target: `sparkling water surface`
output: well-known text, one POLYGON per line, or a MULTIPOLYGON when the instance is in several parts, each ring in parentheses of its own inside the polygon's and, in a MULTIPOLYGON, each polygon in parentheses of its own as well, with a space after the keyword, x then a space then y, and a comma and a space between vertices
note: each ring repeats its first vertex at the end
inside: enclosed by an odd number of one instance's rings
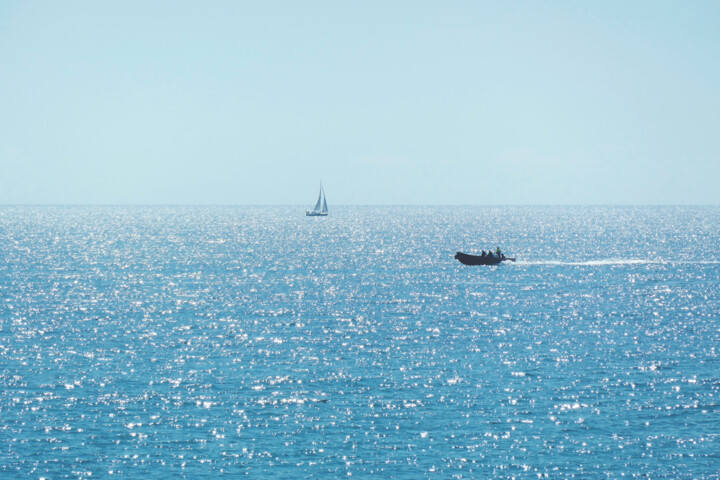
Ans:
POLYGON ((0 478, 202 478, 247 476, 251 478, 622 478, 718 478, 720 455, 720 207, 337 207, 325 218, 309 218, 299 207, 0 207, 0 478), (494 267, 466 267, 452 258, 457 249, 470 253, 498 246, 519 261, 494 267))

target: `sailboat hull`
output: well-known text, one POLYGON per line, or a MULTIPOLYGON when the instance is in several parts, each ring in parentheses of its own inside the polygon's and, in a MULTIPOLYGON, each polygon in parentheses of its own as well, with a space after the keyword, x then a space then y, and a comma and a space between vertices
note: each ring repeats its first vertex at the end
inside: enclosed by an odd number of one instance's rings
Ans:
POLYGON ((314 217, 319 216, 328 216, 328 213, 326 212, 308 211, 306 211, 306 216, 314 217))

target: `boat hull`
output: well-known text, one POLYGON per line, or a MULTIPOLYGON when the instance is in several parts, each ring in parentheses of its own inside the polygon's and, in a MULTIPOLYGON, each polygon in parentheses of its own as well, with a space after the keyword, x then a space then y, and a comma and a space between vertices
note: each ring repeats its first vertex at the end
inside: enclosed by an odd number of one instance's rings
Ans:
POLYGON ((483 256, 471 255, 460 252, 457 252, 454 258, 464 265, 497 265, 505 261, 510 261, 515 262, 516 258, 507 258, 509 257, 502 258, 495 256, 483 256))
POLYGON ((306 211, 306 216, 314 217, 319 216, 328 216, 328 213, 318 212, 310 211, 306 211))

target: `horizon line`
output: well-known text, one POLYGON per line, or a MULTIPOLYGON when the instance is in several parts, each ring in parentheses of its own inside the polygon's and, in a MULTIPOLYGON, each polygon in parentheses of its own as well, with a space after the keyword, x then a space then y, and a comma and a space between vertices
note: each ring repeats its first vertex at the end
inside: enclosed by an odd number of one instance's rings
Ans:
MULTIPOLYGON (((525 204, 482 204, 476 203, 454 204, 421 204, 410 203, 406 204, 336 204, 332 208, 365 207, 480 207, 486 208, 509 207, 720 207, 720 203, 639 203, 635 204, 625 203, 581 203, 573 204, 569 203, 525 204)), ((280 207, 307 208, 306 204, 245 204, 239 203, 235 204, 227 203, 0 203, 0 207, 240 207, 259 208, 280 207)))

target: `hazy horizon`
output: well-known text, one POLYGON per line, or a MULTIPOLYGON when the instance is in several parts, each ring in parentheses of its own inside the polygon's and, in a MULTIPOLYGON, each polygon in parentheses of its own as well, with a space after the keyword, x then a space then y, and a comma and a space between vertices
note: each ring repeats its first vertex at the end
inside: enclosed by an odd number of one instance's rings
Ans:
MULTIPOLYGON (((446 207, 513 208, 531 207, 536 208, 575 208, 598 207, 634 208, 689 207, 707 208, 720 207, 720 204, 684 204, 680 203, 674 204, 552 204, 409 204, 346 204, 330 205, 330 212, 334 208, 350 208, 367 207, 371 208, 414 207, 440 208, 446 207)), ((251 204, 197 203, 193 204, 187 203, 104 203, 9 203, 0 205, 0 207, 248 207, 252 208, 257 207, 278 207, 306 209, 311 209, 313 204, 251 204)))

